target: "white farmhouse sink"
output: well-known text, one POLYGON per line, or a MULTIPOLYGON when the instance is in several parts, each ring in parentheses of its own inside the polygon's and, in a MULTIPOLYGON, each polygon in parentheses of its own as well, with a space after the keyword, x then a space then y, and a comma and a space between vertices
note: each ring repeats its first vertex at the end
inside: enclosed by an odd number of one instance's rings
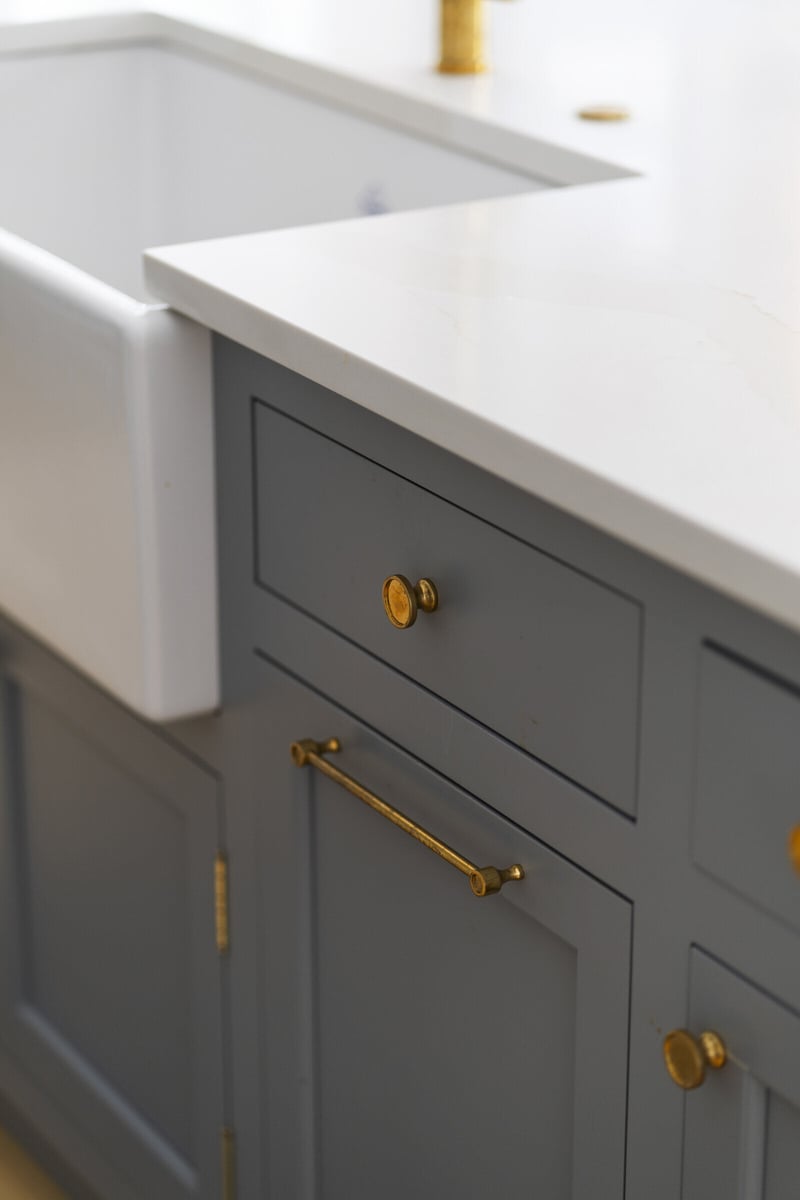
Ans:
POLYGON ((180 26, 171 25, 171 36, 142 41, 135 24, 105 20, 103 39, 91 45, 91 24, 59 24, 46 47, 41 27, 32 27, 30 45, 16 29, 13 51, 0 39, 0 608, 136 710, 159 721, 208 710, 218 703, 212 423, 209 338, 205 330, 147 298, 142 277, 142 251, 151 246, 536 189, 543 184, 273 84, 267 68, 247 71, 181 44, 180 26))

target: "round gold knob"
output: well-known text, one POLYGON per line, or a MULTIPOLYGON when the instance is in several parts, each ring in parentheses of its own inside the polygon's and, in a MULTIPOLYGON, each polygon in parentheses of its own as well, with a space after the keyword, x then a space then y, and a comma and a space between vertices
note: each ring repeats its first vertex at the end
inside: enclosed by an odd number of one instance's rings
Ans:
POLYGON ((789 834, 788 841, 788 851, 790 860, 795 870, 800 874, 800 825, 792 828, 789 834))
POLYGON ((676 1084, 685 1090, 691 1090, 700 1086, 704 1081, 707 1066, 717 1070, 724 1066, 727 1059, 726 1047, 719 1035, 711 1031, 705 1031, 696 1038, 686 1030, 678 1029, 668 1034, 664 1040, 663 1047, 664 1058, 669 1075, 676 1084))
POLYGON ((428 579, 420 579, 415 586, 403 575, 391 575, 383 582, 382 596, 385 612, 393 626, 400 629, 409 628, 416 621, 418 610, 428 613, 435 611, 438 606, 438 592, 433 582, 428 579))

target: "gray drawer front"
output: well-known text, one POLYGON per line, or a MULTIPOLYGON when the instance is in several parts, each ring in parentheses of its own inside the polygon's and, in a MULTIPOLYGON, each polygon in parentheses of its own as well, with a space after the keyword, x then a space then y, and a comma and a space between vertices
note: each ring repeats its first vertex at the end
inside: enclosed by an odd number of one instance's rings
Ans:
POLYGON ((796 692, 708 647, 702 653, 693 844, 694 860, 718 879, 800 929, 800 877, 791 864, 788 853, 789 830, 800 824, 800 697, 796 692))
POLYGON ((627 813, 635 812, 640 635, 640 606, 324 436, 262 404, 255 403, 256 578, 267 587, 627 813), (392 628, 382 608, 381 584, 392 573, 432 578, 440 591, 440 609, 405 631, 392 628))

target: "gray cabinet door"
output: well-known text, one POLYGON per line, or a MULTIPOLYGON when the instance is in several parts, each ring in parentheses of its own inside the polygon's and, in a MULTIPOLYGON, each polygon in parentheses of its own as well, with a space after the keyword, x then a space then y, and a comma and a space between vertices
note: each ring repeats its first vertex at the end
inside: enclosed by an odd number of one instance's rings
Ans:
POLYGON ((265 1147, 270 1200, 406 1200, 411 1195, 479 1200, 494 1193, 552 1200, 592 1200, 623 1197, 631 911, 623 899, 328 701, 262 659, 260 703, 255 710, 264 924, 261 1003, 265 1025, 265 1147), (289 743, 302 738, 335 738, 342 740, 335 764, 480 866, 523 864, 526 878, 483 900, 474 897, 465 876, 311 766, 292 765, 289 743))
POLYGON ((686 1094, 683 1200, 796 1200, 800 1192, 800 1016, 700 950, 692 950, 690 1022, 693 1031, 711 1029, 722 1037, 728 1052, 728 1061, 719 1071, 709 1071, 701 1087, 686 1094))
POLYGON ((223 1094, 220 967, 215 948, 213 869, 218 836, 218 786, 215 778, 77 676, 35 651, 27 656, 22 640, 12 668, 0 674, 0 947, 0 1092, 101 1195, 151 1200, 218 1199, 223 1094))

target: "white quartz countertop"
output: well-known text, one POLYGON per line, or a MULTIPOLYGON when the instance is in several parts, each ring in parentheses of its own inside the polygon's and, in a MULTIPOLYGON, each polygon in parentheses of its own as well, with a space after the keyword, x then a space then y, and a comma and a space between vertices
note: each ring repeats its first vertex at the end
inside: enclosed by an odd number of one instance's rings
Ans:
MULTIPOLYGON (((781 621, 800 630, 800 12, 794 0, 606 0, 544 5, 537 0, 491 6, 493 74, 473 79, 440 77, 430 69, 435 57, 436 5, 430 0, 262 0, 225 6, 224 28, 242 41, 233 54, 269 53, 277 76, 429 135, 534 171, 564 187, 517 197, 160 249, 148 256, 147 278, 154 295, 202 322, 781 621), (575 109, 602 101, 624 104, 633 115, 624 125, 577 121, 575 109)), ((193 16, 200 43, 224 23, 218 5, 173 1, 158 10, 193 16)), ((0 0, 0 19, 11 23, 66 10, 65 3, 0 0)), ((106 2, 79 11, 127 7, 106 2)))

